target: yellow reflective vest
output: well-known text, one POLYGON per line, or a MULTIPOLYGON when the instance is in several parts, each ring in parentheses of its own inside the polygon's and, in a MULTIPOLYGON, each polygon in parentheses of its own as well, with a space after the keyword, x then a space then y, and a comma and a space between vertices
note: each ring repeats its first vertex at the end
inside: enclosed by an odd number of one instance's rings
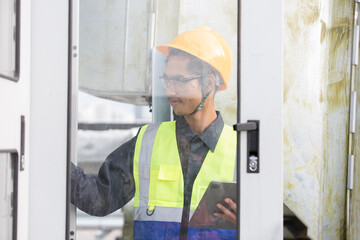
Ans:
MULTIPOLYGON (((134 238, 139 239, 144 238, 143 234, 155 234, 153 238, 148 235, 146 239, 168 239, 163 235, 170 234, 176 235, 179 231, 183 208, 184 196, 184 185, 181 164, 177 144, 176 136, 175 121, 172 121, 159 124, 152 124, 142 127, 137 138, 134 155, 134 169, 135 190, 134 205, 135 209, 134 216, 134 238)), ((209 150, 193 185, 190 208, 190 218, 198 205, 210 182, 214 180, 221 181, 233 181, 235 176, 236 144, 236 132, 231 127, 224 125, 224 127, 214 151, 209 150)))

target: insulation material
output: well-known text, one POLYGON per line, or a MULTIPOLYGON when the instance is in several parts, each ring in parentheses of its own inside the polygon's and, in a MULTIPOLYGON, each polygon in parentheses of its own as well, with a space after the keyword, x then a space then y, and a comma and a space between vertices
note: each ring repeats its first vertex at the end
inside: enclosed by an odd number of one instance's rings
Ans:
POLYGON ((329 1, 317 0, 315 1, 284 1, 284 88, 284 112, 283 116, 284 150, 284 201, 308 227, 309 236, 314 239, 343 239, 345 235, 345 211, 348 122, 351 55, 353 1, 329 1))

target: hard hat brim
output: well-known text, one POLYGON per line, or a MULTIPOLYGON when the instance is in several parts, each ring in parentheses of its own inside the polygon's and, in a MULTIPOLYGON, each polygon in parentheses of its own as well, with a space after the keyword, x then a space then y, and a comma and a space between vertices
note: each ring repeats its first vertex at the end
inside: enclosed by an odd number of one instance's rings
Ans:
POLYGON ((216 69, 219 73, 223 81, 223 83, 219 88, 220 91, 226 89, 230 78, 231 68, 231 59, 232 61, 231 51, 229 46, 222 36, 210 28, 206 26, 202 26, 195 29, 184 32, 178 35, 170 44, 160 45, 156 47, 160 52, 166 56, 168 56, 170 52, 170 48, 173 48, 181 50, 198 58, 207 63, 216 69))

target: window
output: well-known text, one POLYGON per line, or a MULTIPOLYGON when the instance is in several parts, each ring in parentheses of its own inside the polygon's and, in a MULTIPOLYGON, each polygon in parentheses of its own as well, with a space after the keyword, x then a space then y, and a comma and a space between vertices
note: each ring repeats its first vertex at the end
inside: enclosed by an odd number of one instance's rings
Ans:
POLYGON ((160 239, 202 236, 208 239, 218 239, 229 234, 235 239, 235 224, 206 211, 206 218, 201 218, 201 211, 195 214, 200 201, 211 181, 235 182, 236 136, 230 125, 236 121, 236 69, 235 65, 230 82, 231 62, 236 63, 237 7, 235 0, 230 7, 228 2, 214 0, 210 3, 203 1, 194 5, 194 1, 171 1, 171 5, 158 1, 136 0, 132 1, 98 2, 80 1, 79 24, 79 53, 74 61, 78 61, 78 84, 80 91, 78 101, 78 123, 77 156, 79 168, 73 168, 71 176, 71 195, 73 204, 91 215, 102 216, 112 213, 108 218, 95 218, 78 211, 76 239, 103 239, 111 235, 113 239, 160 239), (197 129, 192 116, 202 109, 206 109, 206 129, 197 129), (171 55, 167 57, 170 50, 166 45, 178 36, 179 46, 173 45, 171 55), (217 18, 213 22, 213 14, 199 14, 198 9, 205 9, 203 13, 216 12, 217 18), (138 130, 139 124, 155 122, 138 130), (101 98, 113 100, 106 106, 101 98), (217 88, 223 91, 216 94, 216 107, 214 97, 217 88), (166 81, 164 87, 161 83, 161 76, 166 81), (225 160, 226 169, 219 166, 225 160), (205 55, 215 60, 206 59, 205 55))
MULTIPOLYGON (((77 156, 78 166, 82 167, 88 176, 96 176, 101 165, 108 154, 127 141, 136 135, 139 126, 151 122, 151 116, 148 106, 141 106, 113 101, 92 96, 79 90, 78 99, 78 121, 77 156)), ((128 205, 105 217, 97 217, 91 216, 78 209, 76 223, 77 230, 76 235, 76 240, 101 239, 120 239, 121 237, 128 238, 132 236, 132 223, 133 217, 128 214, 133 212, 133 202, 130 202, 128 205)))
POLYGON ((1 212, 0 219, 0 239, 9 240, 16 240, 17 204, 17 158, 15 154, 8 153, 4 152, 0 152, 0 208, 1 212))
POLYGON ((19 18, 20 0, 0 0, 0 54, 0 76, 10 80, 17 81, 19 74, 19 18))

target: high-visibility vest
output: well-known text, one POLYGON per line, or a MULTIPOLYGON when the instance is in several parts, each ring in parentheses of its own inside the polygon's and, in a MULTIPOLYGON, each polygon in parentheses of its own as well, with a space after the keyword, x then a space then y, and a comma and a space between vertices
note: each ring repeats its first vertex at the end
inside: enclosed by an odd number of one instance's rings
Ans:
MULTIPOLYGON (((180 225, 182 217, 184 197, 184 187, 182 171, 176 137, 175 121, 159 123, 143 126, 138 135, 135 147, 133 168, 135 184, 136 189, 134 199, 134 239, 178 239, 180 231, 180 225)), ((190 207, 190 218, 198 205, 210 182, 214 180, 223 181, 233 181, 234 179, 236 152, 236 134, 231 127, 225 125, 223 129, 214 151, 209 150, 193 185, 190 207)), ((213 229, 197 229, 188 229, 188 239, 209 239, 209 236, 219 236, 219 239, 231 239, 235 238, 235 230, 213 229)))

